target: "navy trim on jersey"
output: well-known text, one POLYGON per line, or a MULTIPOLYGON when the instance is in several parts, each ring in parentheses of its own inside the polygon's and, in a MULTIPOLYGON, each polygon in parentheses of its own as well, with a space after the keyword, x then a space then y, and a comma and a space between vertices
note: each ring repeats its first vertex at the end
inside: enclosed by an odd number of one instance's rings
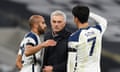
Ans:
POLYGON ((36 72, 34 71, 35 69, 34 68, 34 64, 32 64, 32 72, 36 72))
POLYGON ((22 57, 24 53, 24 43, 22 47, 21 45, 20 48, 22 52, 22 57))
POLYGON ((74 48, 68 48, 68 52, 76 52, 78 51, 74 48))
MULTIPOLYGON (((20 48, 22 52, 21 56, 22 55, 23 56, 25 50, 24 49, 24 43, 23 46, 20 47, 20 48)), ((24 62, 22 59, 21 63, 23 64, 24 62)))
POLYGON ((72 34, 71 35, 68 40, 70 41, 74 41, 78 42, 79 38, 79 36, 82 30, 91 28, 92 27, 98 29, 101 33, 102 31, 102 29, 100 25, 98 24, 94 25, 96 26, 89 26, 86 28, 82 28, 76 32, 72 34))
POLYGON ((35 34, 31 32, 29 32, 25 37, 25 38, 30 37, 35 40, 37 46, 38 43, 38 40, 35 34))
POLYGON ((75 64, 74 71, 72 72, 76 72, 77 68, 77 54, 75 60, 76 61, 75 64))
POLYGON ((73 41, 78 42, 79 40, 79 36, 81 32, 81 29, 76 32, 72 34, 71 35, 68 40, 69 41, 73 41))
POLYGON ((73 41, 78 42, 79 38, 79 36, 82 30, 85 30, 90 28, 90 26, 86 27, 88 28, 81 28, 76 32, 72 34, 71 35, 68 40, 69 41, 73 41))
MULTIPOLYGON (((35 40, 37 46, 38 44, 38 40, 35 34, 31 32, 29 32, 25 37, 25 38, 30 37, 35 40)), ((35 54, 33 54, 34 61, 35 65, 37 61, 35 54)))
POLYGON ((99 30, 101 33, 102 31, 102 29, 100 25, 98 24, 97 24, 94 26, 92 27, 95 28, 99 30))
POLYGON ((23 64, 24 62, 22 59, 21 63, 23 64))
POLYGON ((29 45, 34 46, 34 44, 29 42, 30 43, 26 43, 26 45, 29 45))

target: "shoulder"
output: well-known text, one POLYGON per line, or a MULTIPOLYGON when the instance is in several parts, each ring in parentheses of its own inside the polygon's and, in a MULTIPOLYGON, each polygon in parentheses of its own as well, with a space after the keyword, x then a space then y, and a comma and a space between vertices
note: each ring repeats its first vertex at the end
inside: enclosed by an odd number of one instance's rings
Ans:
POLYGON ((34 33, 30 32, 26 34, 25 37, 26 38, 31 37, 29 38, 33 38, 33 39, 37 37, 34 33))
POLYGON ((78 30, 70 35, 69 40, 70 41, 78 41, 79 39, 80 34, 82 30, 80 30, 82 29, 78 30))
POLYGON ((35 42, 33 43, 38 44, 38 39, 36 35, 34 33, 30 32, 26 34, 24 38, 26 40, 24 41, 31 42, 35 42))
POLYGON ((89 27, 92 28, 99 30, 101 33, 102 31, 102 29, 100 25, 99 24, 95 24, 97 25, 91 26, 89 27))

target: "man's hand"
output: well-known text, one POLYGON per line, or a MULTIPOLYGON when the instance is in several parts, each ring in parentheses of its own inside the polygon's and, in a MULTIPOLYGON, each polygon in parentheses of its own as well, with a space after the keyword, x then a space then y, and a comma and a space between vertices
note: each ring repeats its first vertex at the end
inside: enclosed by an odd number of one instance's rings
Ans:
POLYGON ((44 47, 53 46, 57 45, 56 44, 56 41, 52 40, 48 40, 40 44, 44 47))
POLYGON ((46 66, 43 68, 43 72, 53 72, 53 66, 46 66))
POLYGON ((16 65, 19 70, 21 70, 22 66, 23 66, 21 62, 22 62, 22 55, 17 55, 16 61, 16 65))

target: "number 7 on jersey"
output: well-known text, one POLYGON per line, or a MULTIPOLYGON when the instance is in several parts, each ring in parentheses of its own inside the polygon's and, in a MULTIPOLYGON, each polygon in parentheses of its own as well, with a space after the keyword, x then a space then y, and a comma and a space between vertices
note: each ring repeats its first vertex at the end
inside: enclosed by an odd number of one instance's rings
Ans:
POLYGON ((89 37, 88 42, 91 42, 92 40, 92 44, 90 50, 89 56, 92 56, 94 49, 96 41, 96 37, 92 37, 94 38, 90 38, 89 37))

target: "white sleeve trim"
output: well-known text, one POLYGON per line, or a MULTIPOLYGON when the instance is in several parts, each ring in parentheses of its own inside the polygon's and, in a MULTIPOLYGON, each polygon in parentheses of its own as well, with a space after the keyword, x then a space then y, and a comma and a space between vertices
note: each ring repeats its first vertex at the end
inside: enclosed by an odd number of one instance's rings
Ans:
POLYGON ((19 47, 18 55, 22 55, 22 51, 19 47))

